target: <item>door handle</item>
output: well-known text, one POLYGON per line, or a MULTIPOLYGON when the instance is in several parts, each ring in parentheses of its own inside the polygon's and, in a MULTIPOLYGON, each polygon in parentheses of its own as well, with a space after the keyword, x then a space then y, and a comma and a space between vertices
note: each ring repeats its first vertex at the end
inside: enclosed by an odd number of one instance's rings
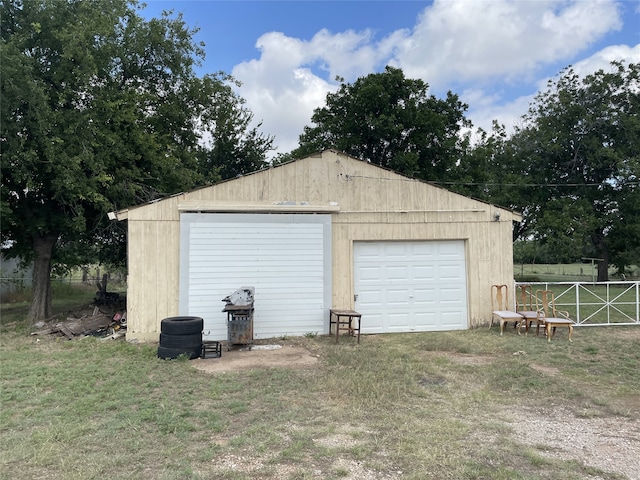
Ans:
POLYGON ((358 295, 359 294, 354 294, 354 302, 357 301, 358 295))

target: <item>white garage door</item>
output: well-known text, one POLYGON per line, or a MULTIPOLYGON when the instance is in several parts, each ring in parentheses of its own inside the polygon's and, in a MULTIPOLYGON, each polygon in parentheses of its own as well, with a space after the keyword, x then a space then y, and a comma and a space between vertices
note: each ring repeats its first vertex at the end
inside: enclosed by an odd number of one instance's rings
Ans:
POLYGON ((377 333, 454 330, 467 328, 467 303, 464 241, 422 241, 416 242, 388 241, 384 242, 354 242, 354 289, 356 296, 355 309, 363 315, 362 333, 377 333))
POLYGON ((222 340, 227 338, 226 314, 221 311, 226 304, 221 300, 241 286, 255 287, 254 338, 264 338, 287 335, 303 335, 307 333, 325 333, 325 325, 331 298, 331 215, 271 214, 219 214, 185 213, 181 215, 180 295, 180 314, 198 316, 204 319, 205 339, 222 340))

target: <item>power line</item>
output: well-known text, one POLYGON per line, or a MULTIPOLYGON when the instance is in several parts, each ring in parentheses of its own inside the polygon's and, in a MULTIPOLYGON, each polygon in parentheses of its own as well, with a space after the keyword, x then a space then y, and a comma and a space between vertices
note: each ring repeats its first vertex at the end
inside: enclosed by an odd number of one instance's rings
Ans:
MULTIPOLYGON (((599 183, 547 183, 543 184, 537 183, 499 183, 477 182, 454 182, 430 181, 430 183, 446 185, 476 186, 507 187, 599 187, 604 186, 607 184, 599 183)), ((621 186, 636 186, 640 185, 640 182, 626 182, 621 186)), ((615 185, 607 185, 612 187, 615 185)))
MULTIPOLYGON (((586 187, 604 187, 602 186, 616 187, 614 184, 608 183, 504 183, 482 182, 466 182, 426 180, 413 177, 394 178, 386 177, 378 177, 363 175, 352 175, 341 172, 338 176, 340 181, 348 182, 356 178, 375 180, 408 182, 419 181, 437 185, 477 186, 494 187, 586 187)), ((633 181, 629 182, 625 182, 617 186, 618 187, 640 186, 640 181, 633 181)))

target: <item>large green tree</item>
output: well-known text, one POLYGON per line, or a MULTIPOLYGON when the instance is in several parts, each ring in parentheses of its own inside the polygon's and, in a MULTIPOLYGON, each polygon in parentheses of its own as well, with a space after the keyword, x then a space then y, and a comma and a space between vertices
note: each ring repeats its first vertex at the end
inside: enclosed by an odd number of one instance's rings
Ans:
POLYGON ((485 191, 475 190, 483 199, 499 198, 507 205, 523 212, 525 221, 518 231, 520 238, 532 239, 561 259, 584 256, 598 258, 598 281, 608 281, 608 267, 615 264, 622 273, 630 265, 640 263, 640 79, 640 65, 614 62, 612 68, 581 77, 568 67, 548 83, 547 88, 536 96, 523 120, 522 126, 509 138, 494 133, 483 138, 463 165, 469 171, 481 172, 477 177, 486 181, 485 191))
POLYGON ((598 281, 608 281, 608 268, 611 262, 623 270, 630 260, 627 253, 640 245, 640 236, 627 234, 640 223, 639 181, 640 141, 640 65, 615 62, 609 71, 601 70, 581 78, 570 68, 566 69, 556 78, 550 81, 547 90, 538 94, 525 117, 525 126, 515 135, 522 145, 522 158, 526 160, 531 177, 538 186, 533 197, 539 206, 532 225, 536 235, 546 243, 560 247, 574 239, 587 239, 595 256, 601 260, 598 264, 598 281))
POLYGON ((387 66, 384 71, 359 78, 352 84, 342 82, 337 92, 328 94, 325 106, 315 110, 311 119, 315 126, 306 126, 299 140, 299 147, 292 153, 293 157, 299 157, 328 148, 335 148, 353 156, 394 170, 409 176, 429 180, 452 178, 456 163, 465 147, 466 138, 460 132, 470 125, 464 116, 467 106, 460 101, 457 96, 449 92, 444 100, 428 94, 428 85, 421 80, 406 79, 402 70, 387 66))
POLYGON ((518 153, 518 142, 507 134, 505 127, 494 121, 491 131, 487 132, 479 128, 475 134, 475 139, 461 158, 457 166, 455 178, 447 179, 436 182, 456 192, 515 210, 523 214, 523 221, 514 225, 513 235, 514 241, 529 231, 530 209, 535 209, 535 205, 531 205, 526 173, 527 166, 518 153))
MULTIPOLYGON (((227 75, 219 74, 217 79, 204 79, 210 82, 217 82, 218 78, 224 79, 224 88, 216 94, 216 100, 203 113, 201 117, 203 124, 209 126, 206 134, 203 139, 203 148, 200 149, 198 157, 198 168, 207 181, 232 178, 238 175, 258 170, 267 167, 266 154, 269 150, 273 150, 273 137, 265 136, 258 131, 262 124, 250 129, 253 118, 253 114, 245 108, 245 99, 232 94, 231 86, 241 87, 241 83, 227 75)), ((215 83, 209 91, 217 89, 215 83)))
MULTIPOLYGON (((121 251, 122 232, 111 231, 105 213, 219 179, 224 156, 236 154, 251 158, 251 168, 263 163, 273 140, 247 128, 251 117, 231 88, 231 78, 221 73, 198 78, 193 69, 204 56, 202 46, 193 41, 194 30, 188 28, 181 17, 167 13, 150 21, 140 17, 135 0, 5 0, 0 3, 0 61, 2 65, 0 115, 0 147, 2 156, 1 227, 4 253, 33 262, 33 296, 29 316, 39 320, 51 315, 51 267, 63 259, 78 258, 88 251, 121 251)), ((239 170, 248 164, 236 165, 239 170)))

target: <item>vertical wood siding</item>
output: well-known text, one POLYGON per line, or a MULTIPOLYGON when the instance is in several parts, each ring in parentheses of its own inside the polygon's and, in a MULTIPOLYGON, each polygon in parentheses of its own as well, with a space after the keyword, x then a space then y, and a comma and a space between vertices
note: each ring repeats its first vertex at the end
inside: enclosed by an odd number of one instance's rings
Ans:
MULTIPOLYGON (((450 192, 444 189, 406 177, 330 150, 304 159, 130 209, 128 213, 128 337, 157 342, 160 320, 178 314, 179 290, 180 211, 224 211, 225 206, 232 205, 233 211, 257 212, 277 203, 290 202, 292 213, 299 204, 318 205, 318 212, 331 203, 339 204, 339 212, 332 214, 332 245, 333 305, 340 308, 353 308, 353 242, 375 240, 464 240, 466 248, 469 328, 485 323, 490 319, 490 285, 497 283, 511 284, 513 280, 512 222, 520 217, 507 210, 450 192), (494 221, 495 211, 500 211, 500 221, 494 221)), ((273 206, 273 211, 286 212, 287 206, 273 206)))

